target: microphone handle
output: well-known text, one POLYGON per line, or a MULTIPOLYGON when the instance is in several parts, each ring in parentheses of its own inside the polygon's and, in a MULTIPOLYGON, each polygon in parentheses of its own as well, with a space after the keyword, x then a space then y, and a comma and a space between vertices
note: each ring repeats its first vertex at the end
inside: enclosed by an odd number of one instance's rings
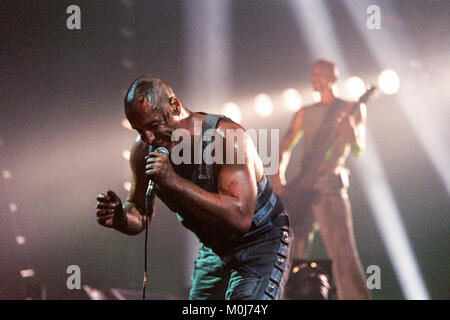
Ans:
MULTIPOLYGON (((148 185, 146 193, 146 197, 149 198, 152 194, 155 184, 155 182, 151 179, 149 179, 148 185)), ((157 152, 167 154, 169 154, 168 150, 164 147, 159 147, 154 151, 157 152)), ((149 144, 148 147, 147 156, 151 157, 150 156, 150 152, 151 153, 153 149, 152 145, 149 144)))

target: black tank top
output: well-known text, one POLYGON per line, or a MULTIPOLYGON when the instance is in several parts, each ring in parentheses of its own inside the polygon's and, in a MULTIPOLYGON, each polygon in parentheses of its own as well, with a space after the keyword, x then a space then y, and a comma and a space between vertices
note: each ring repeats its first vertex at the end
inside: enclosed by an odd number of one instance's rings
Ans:
MULTIPOLYGON (((278 197, 273 192, 270 183, 264 174, 261 179, 257 184, 257 199, 254 216, 250 230, 245 235, 237 234, 232 234, 224 232, 219 229, 212 229, 211 226, 202 221, 187 208, 181 205, 178 201, 174 201, 173 196, 156 188, 157 195, 172 211, 176 212, 183 226, 192 231, 202 243, 220 255, 225 253, 242 244, 247 240, 269 229, 273 226, 272 221, 282 213, 284 209, 278 197)), ((214 193, 218 193, 216 176, 215 176, 212 164, 205 164, 202 160, 202 164, 196 164, 190 181, 207 191, 214 193)), ((202 127, 203 139, 202 152, 209 143, 213 142, 214 136, 204 136, 212 132, 211 128, 216 129, 219 122, 225 116, 210 114, 206 114, 202 127)))

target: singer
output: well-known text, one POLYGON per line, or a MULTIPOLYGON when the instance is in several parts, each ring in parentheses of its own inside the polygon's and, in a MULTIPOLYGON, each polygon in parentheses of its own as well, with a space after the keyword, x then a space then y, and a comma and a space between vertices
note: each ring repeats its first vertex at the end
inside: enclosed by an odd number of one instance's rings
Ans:
MULTIPOLYGON (((123 205, 120 198, 111 190, 97 196, 97 221, 102 226, 115 229, 130 236, 145 231, 145 206, 147 188, 151 185, 149 225, 155 214, 154 205, 156 196, 165 203, 170 210, 176 213, 183 226, 194 232, 200 242, 199 255, 195 262, 190 299, 230 299, 234 300, 249 299, 265 300, 282 299, 290 268, 292 236, 288 217, 278 196, 273 193, 270 183, 263 172, 263 165, 249 136, 245 136, 244 150, 245 162, 199 163, 184 161, 175 165, 170 155, 159 152, 148 152, 150 144, 153 148, 164 147, 170 152, 180 141, 173 141, 172 134, 177 129, 188 130, 194 147, 194 123, 201 122, 203 135, 212 131, 224 138, 220 140, 227 145, 225 130, 239 130, 245 132, 242 127, 224 116, 194 112, 185 107, 166 82, 150 76, 144 76, 135 80, 130 86, 125 96, 125 114, 131 125, 140 134, 131 149, 130 164, 132 172, 132 184, 128 197, 123 205)), ((203 150, 215 139, 213 135, 203 140, 203 150)), ((237 155, 243 145, 231 142, 237 155)))

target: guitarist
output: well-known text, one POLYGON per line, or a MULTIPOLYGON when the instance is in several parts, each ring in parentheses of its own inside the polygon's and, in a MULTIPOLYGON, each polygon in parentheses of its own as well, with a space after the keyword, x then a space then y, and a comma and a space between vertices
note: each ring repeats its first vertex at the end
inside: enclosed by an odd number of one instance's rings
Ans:
POLYGON ((311 244, 315 230, 318 226, 329 257, 332 261, 332 267, 339 299, 370 299, 355 242, 353 230, 350 203, 347 191, 348 185, 348 170, 345 166, 346 159, 351 151, 358 157, 365 148, 365 132, 366 110, 363 103, 351 114, 354 104, 334 97, 332 87, 338 79, 337 68, 329 61, 319 60, 312 66, 311 79, 313 89, 320 93, 321 101, 313 105, 301 108, 294 116, 289 129, 280 146, 280 166, 273 182, 274 190, 281 198, 290 215, 294 230, 295 244, 295 259, 307 259, 307 246, 311 244), (298 165, 296 177, 286 185, 285 173, 292 149, 301 138, 301 159, 298 165), (335 138, 332 146, 323 155, 314 152, 324 144, 317 138, 331 130, 335 130, 335 138), (312 173, 318 177, 308 187, 312 193, 306 192, 305 186, 299 188, 304 173, 312 173), (301 199, 311 199, 310 203, 303 212, 299 212, 301 199))

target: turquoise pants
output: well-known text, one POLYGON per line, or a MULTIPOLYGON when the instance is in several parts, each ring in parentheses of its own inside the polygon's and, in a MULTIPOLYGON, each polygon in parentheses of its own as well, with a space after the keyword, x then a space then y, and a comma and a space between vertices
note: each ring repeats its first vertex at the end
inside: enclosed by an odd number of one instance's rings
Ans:
POLYGON ((249 300, 271 300, 282 299, 290 271, 291 261, 291 251, 292 233, 287 225, 273 227, 249 242, 220 257, 210 248, 200 243, 199 256, 195 261, 190 296, 190 300, 249 300))

